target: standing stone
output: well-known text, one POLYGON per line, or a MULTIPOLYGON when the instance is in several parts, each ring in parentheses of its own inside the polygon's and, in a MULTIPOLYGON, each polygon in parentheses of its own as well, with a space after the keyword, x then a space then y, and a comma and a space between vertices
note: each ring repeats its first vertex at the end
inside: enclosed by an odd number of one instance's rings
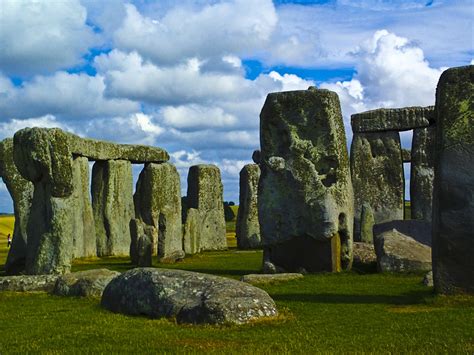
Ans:
POLYGON ((5 271, 8 275, 17 274, 23 271, 25 267, 27 248, 27 227, 29 215, 33 194, 33 184, 22 177, 15 164, 13 158, 13 139, 9 138, 0 142, 0 175, 5 183, 13 201, 15 220, 12 242, 7 258, 5 266, 5 271))
POLYGON ((361 240, 361 223, 362 205, 367 204, 372 210, 375 224, 393 220, 399 220, 404 218, 404 178, 402 157, 399 132, 388 131, 390 132, 364 133, 355 133, 353 139, 351 147, 351 170, 355 204, 354 223, 355 237, 357 241, 361 240))
POLYGON ((26 272, 30 274, 51 274, 64 273, 69 272, 73 256, 74 214, 80 207, 72 196, 74 188, 73 173, 73 159, 69 149, 67 135, 59 129, 27 128, 17 132, 14 137, 14 161, 23 177, 34 183, 33 198, 27 228, 27 239, 26 272))
POLYGON ((437 115, 435 172, 433 202, 433 263, 434 285, 436 292, 443 293, 458 293, 463 292, 474 293, 474 142, 474 65, 449 69, 441 75, 437 88, 435 110, 437 115))
POLYGON ((258 190, 258 184, 260 177, 260 167, 256 164, 247 164, 242 169, 240 173, 240 184, 239 207, 236 226, 236 235, 238 248, 243 249, 249 249, 261 247, 260 227, 258 219, 258 200, 257 196, 258 190))
POLYGON ((415 129, 413 133, 411 170, 410 179, 411 219, 420 219, 428 221, 432 221, 432 201, 433 191, 434 169, 435 139, 436 129, 435 125, 430 127, 415 129))
POLYGON ((375 223, 374 221, 374 217, 372 209, 369 204, 363 204, 361 214, 361 242, 369 243, 373 244, 373 227, 375 223))
POLYGON ((146 165, 140 174, 136 187, 136 191, 134 198, 136 217, 145 223, 151 233, 152 246, 153 254, 157 254, 161 262, 172 262, 180 258, 184 257, 182 228, 180 178, 176 167, 169 163, 157 164, 151 163, 146 165))
POLYGON ((186 230, 187 237, 184 244, 195 245, 188 250, 196 249, 199 250, 222 250, 227 249, 226 230, 223 201, 223 189, 220 172, 218 167, 213 165, 196 165, 190 167, 188 175, 187 203, 189 209, 187 215, 187 220, 191 218, 195 219, 191 223, 185 222, 188 227, 194 227, 194 231, 186 230), (189 216, 190 209, 196 209, 199 216, 189 216), (198 246, 196 248, 197 238, 199 238, 198 246))
POLYGON ((73 237, 74 253, 74 257, 87 257, 96 256, 96 242, 95 227, 91 202, 89 184, 90 179, 89 174, 89 163, 87 158, 83 157, 75 157, 73 161, 73 181, 74 189, 72 194, 72 198, 75 199, 74 205, 77 206, 77 210, 73 211, 73 229, 74 233, 73 237))
POLYGON ((310 88, 309 90, 274 93, 268 95, 260 115, 261 171, 258 193, 258 208, 264 251, 264 265, 274 265, 276 270, 297 271, 304 269, 311 272, 320 271, 337 271, 350 268, 352 261, 352 242, 353 196, 345 134, 338 96, 335 92, 310 88))
POLYGON ((147 225, 142 221, 138 219, 133 219, 130 223, 131 240, 130 249, 130 255, 132 264, 142 267, 152 266, 153 244, 152 235, 153 237, 152 227, 147 225))
POLYGON ((94 164, 92 172, 92 201, 94 217, 96 228, 97 256, 129 255, 131 239, 130 230, 130 222, 134 216, 132 167, 130 161, 116 160, 111 160, 107 161, 98 161, 94 164))
POLYGON ((186 254, 194 254, 199 253, 200 249, 200 226, 201 228, 200 219, 200 215, 198 210, 194 208, 190 208, 187 212, 184 228, 184 250, 186 254))

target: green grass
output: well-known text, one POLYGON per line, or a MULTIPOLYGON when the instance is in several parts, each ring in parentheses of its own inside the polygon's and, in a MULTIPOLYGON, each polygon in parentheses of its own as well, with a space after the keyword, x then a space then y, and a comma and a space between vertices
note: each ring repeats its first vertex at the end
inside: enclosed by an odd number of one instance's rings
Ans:
MULTIPOLYGON (((253 354, 258 353, 370 352, 375 353, 472 353, 474 349, 474 296, 445 297, 432 295, 432 288, 424 287, 420 282, 422 274, 375 274, 372 268, 356 266, 353 271, 347 273, 307 275, 301 280, 262 286, 275 300, 281 314, 279 319, 240 326, 202 326, 178 325, 172 320, 162 319, 158 320, 114 314, 100 308, 98 299, 63 298, 40 293, 22 293, 0 292, 0 354, 37 352, 58 353, 162 353, 168 352, 231 353, 253 354)), ((262 251, 239 252, 232 247, 229 251, 205 253, 186 258, 181 262, 170 265, 153 264, 154 266, 189 270, 239 279, 241 275, 256 272, 261 268, 262 251)), ((131 268, 128 258, 111 257, 75 260, 73 271, 103 267, 123 272, 131 268)), ((0 266, 5 260, 0 254, 0 266)))
POLYGON ((4 264, 8 253, 7 238, 8 234, 13 236, 14 220, 14 216, 8 215, 0 215, 0 265, 4 264))

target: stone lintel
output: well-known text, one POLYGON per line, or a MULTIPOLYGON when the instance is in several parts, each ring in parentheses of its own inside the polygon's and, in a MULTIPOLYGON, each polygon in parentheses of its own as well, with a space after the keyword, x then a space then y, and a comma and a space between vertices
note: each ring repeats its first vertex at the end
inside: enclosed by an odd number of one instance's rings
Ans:
POLYGON ((416 107, 394 108, 382 108, 355 114, 351 116, 351 122, 353 133, 370 132, 393 131, 400 131, 411 130, 417 128, 427 127, 434 122, 434 106, 421 107, 415 106, 416 107))

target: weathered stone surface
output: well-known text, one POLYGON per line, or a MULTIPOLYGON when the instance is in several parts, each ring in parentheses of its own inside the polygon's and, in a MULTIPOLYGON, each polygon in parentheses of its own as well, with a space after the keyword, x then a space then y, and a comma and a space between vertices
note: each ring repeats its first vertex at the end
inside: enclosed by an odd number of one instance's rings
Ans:
POLYGON ((421 220, 397 220, 374 225, 373 228, 373 234, 378 235, 391 230, 395 229, 399 232, 414 239, 415 240, 420 243, 430 247, 432 246, 431 223, 421 220))
POLYGON ((416 271, 427 271, 431 270, 431 248, 414 240, 414 239, 403 234, 394 229, 374 236, 374 245, 377 258, 377 267, 380 272, 393 272, 416 271))
POLYGON ((198 210, 194 208, 190 208, 187 212, 187 215, 184 227, 184 250, 186 254, 197 254, 200 250, 200 229, 201 227, 200 214, 198 210))
POLYGON ((9 251, 5 265, 5 272, 10 275, 19 273, 25 269, 26 256, 27 252, 27 226, 29 215, 33 194, 33 184, 22 177, 15 165, 13 157, 13 139, 9 138, 0 142, 0 174, 12 198, 15 217, 14 233, 12 239, 12 244, 9 251))
POLYGON ((184 257, 183 244, 183 238, 181 218, 181 197, 180 178, 176 167, 168 163, 158 164, 149 163, 145 166, 141 173, 137 182, 134 200, 136 217, 145 223, 151 233, 150 237, 153 242, 152 248, 153 254, 157 253, 161 262, 171 262, 184 257))
POLYGON ((429 271, 424 277, 422 281, 423 284, 428 287, 432 287, 434 286, 433 279, 433 272, 431 271, 429 271))
POLYGON ((409 130, 428 126, 435 120, 434 115, 434 106, 429 106, 427 107, 417 107, 395 108, 388 109, 383 108, 364 112, 352 115, 351 118, 351 124, 354 133, 369 132, 400 131, 409 130))
POLYGON ((176 317, 177 323, 208 323, 212 324, 233 323, 242 324, 258 318, 277 316, 277 310, 273 301, 265 291, 245 283, 221 277, 186 271, 176 270, 145 268, 136 268, 125 273, 112 280, 104 290, 101 303, 103 307, 114 312, 135 315, 146 315, 153 318, 168 317, 176 317))
POLYGON ((222 250, 227 248, 227 245, 223 201, 223 189, 219 167, 212 165, 196 165, 190 167, 188 175, 187 202, 189 209, 196 209, 200 217, 190 224, 197 225, 199 242, 198 247, 199 250, 222 250))
POLYGON ((133 190, 133 181, 131 164, 129 161, 117 160, 112 160, 108 161, 98 161, 94 164, 92 172, 92 204, 96 229, 97 245, 97 256, 128 255, 130 248, 131 239, 130 230, 130 222, 134 217, 133 190))
POLYGON ((433 191, 434 169, 435 139, 436 126, 431 127, 415 129, 413 133, 412 148, 412 155, 410 179, 411 219, 420 219, 430 221, 432 220, 432 201, 433 191))
POLYGON ((73 244, 74 248, 73 257, 87 257, 96 256, 96 237, 94 220, 90 195, 89 184, 90 180, 88 159, 83 157, 75 157, 73 161, 73 191, 71 199, 73 199, 73 205, 75 209, 71 211, 73 219, 73 244))
POLYGON ((351 146, 351 169, 355 203, 354 222, 354 236, 356 241, 360 241, 361 229, 361 216, 363 204, 367 204, 372 210, 375 224, 388 221, 404 219, 404 177, 401 153, 400 137, 398 132, 381 132, 379 133, 355 133, 351 146))
POLYGON ((345 134, 338 96, 335 92, 310 88, 310 90, 275 93, 269 94, 260 114, 261 172, 258 194, 259 218, 264 249, 264 260, 288 271, 297 271, 302 268, 310 272, 319 271, 336 271, 350 268, 352 260, 352 236, 353 196, 350 176, 345 134))
POLYGON ((251 274, 245 275, 241 277, 241 281, 252 284, 266 284, 278 282, 284 282, 302 278, 305 276, 300 273, 281 273, 277 274, 251 274))
POLYGON ((406 149, 402 149, 402 159, 403 163, 407 163, 411 162, 412 158, 412 155, 411 150, 406 149))
POLYGON ((53 290, 56 281, 59 275, 19 275, 17 276, 12 276, 0 277, 0 291, 27 292, 49 292, 53 290))
POLYGON ((433 205, 433 269, 435 290, 440 293, 454 293, 461 292, 474 293, 474 161, 474 65, 449 69, 441 75, 437 88, 436 101, 437 128, 436 137, 436 154, 433 205))
POLYGON ((261 151, 259 150, 255 150, 252 155, 252 160, 253 160, 255 164, 260 164, 261 160, 261 151))
POLYGON ((354 242, 353 247, 353 263, 356 264, 369 264, 375 262, 376 262, 376 256, 373 244, 366 243, 362 242, 354 242))
POLYGON ((361 242, 373 244, 373 227, 375 222, 374 217, 373 211, 369 204, 363 203, 361 211, 361 219, 360 226, 361 224, 360 233, 360 238, 361 242))
POLYGON ((261 247, 260 227, 258 217, 258 184, 260 177, 260 167, 256 164, 246 164, 240 172, 240 183, 239 204, 239 208, 237 216, 236 229, 236 235, 238 248, 243 249, 249 249, 261 247))
POLYGON ((52 293, 59 296, 68 296, 91 297, 101 297, 104 289, 111 280, 121 274, 118 272, 105 269, 96 269, 94 270, 89 270, 72 273, 60 276, 56 281, 52 293))
POLYGON ((148 267, 152 265, 153 245, 153 232, 152 227, 147 225, 139 219, 132 219, 130 223, 131 242, 130 247, 130 255, 132 264, 142 267, 148 267))

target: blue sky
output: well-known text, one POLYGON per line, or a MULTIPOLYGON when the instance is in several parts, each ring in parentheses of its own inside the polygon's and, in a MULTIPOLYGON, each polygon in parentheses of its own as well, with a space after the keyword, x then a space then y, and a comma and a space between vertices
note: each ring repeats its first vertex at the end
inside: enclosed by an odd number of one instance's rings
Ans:
MULTIPOLYGON (((196 163, 215 163, 221 168, 226 200, 238 200, 238 173, 243 165, 250 162, 252 151, 259 146, 259 112, 267 94, 275 91, 305 89, 311 85, 336 91, 341 101, 348 142, 352 136, 349 123, 351 114, 374 108, 433 104, 437 80, 444 68, 469 64, 473 59, 473 5, 471 0, 460 1, 334 0, 327 1, 213 0, 178 1, 66 0, 49 1, 1 0, 0 6, 0 139, 12 136, 16 130, 29 126, 59 127, 83 136, 122 142, 156 145, 168 150, 182 177, 182 187, 185 192, 187 168, 196 163)), ((0 183, 0 211, 11 211, 12 204, 4 185, 0 183)), ((410 135, 403 134, 404 145, 409 145, 410 135)))

